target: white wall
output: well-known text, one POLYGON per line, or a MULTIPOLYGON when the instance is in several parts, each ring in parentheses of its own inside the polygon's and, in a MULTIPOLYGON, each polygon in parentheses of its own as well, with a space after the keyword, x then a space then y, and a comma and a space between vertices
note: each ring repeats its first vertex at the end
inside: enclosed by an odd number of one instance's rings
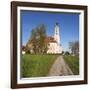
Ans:
MULTIPOLYGON (((12 0, 0 0, 0 90, 10 90, 10 1, 12 0)), ((80 85, 64 86, 53 87, 37 88, 32 88, 32 90, 90 90, 90 71, 89 69, 88 72, 89 80, 88 78, 89 82, 89 84, 87 85, 80 85)), ((33 1, 33 2, 37 1, 40 2, 38 1, 45 2, 55 3, 70 4, 77 4, 88 5, 89 12, 88 16, 89 16, 90 16, 90 8, 89 3, 90 5, 90 0, 18 0, 21 1, 33 1)), ((88 65, 89 63, 88 68, 90 69, 90 56, 89 54, 88 65)), ((88 23, 90 23, 90 18, 90 17, 88 17, 88 21, 89 21, 88 23)), ((90 42, 89 40, 89 45, 87 46, 90 46, 90 42)), ((90 50, 90 47, 88 47, 88 50, 90 50)), ((89 26, 88 31, 90 28, 90 24, 89 26)), ((90 31, 89 31, 88 32, 88 34, 90 34, 90 33, 90 31)), ((87 52, 90 53, 90 51, 87 52)), ((21 89, 24 90, 26 89, 21 89)), ((90 39, 90 35, 89 36, 90 39)))

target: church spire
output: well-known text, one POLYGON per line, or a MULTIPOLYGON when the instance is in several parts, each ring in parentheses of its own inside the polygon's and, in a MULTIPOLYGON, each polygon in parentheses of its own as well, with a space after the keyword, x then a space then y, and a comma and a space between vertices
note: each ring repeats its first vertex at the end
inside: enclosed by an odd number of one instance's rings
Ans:
POLYGON ((60 44, 60 36, 59 32, 60 34, 59 23, 57 21, 55 25, 55 30, 54 37, 57 43, 60 44))
POLYGON ((58 21, 57 23, 56 21, 56 25, 59 25, 58 21))

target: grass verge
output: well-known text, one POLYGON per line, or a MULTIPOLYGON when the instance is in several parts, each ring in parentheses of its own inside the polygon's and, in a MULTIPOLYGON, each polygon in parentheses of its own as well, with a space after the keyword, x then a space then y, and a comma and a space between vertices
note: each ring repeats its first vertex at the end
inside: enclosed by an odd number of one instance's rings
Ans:
POLYGON ((70 56, 72 55, 68 56, 70 55, 66 55, 65 54, 64 59, 71 69, 74 74, 75 75, 79 75, 79 57, 77 56, 70 56))

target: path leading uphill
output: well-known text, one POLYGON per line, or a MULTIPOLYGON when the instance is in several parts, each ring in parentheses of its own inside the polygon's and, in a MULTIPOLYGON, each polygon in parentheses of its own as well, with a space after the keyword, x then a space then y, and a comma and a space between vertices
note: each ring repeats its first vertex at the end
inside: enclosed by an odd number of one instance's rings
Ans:
POLYGON ((69 67, 66 63, 63 58, 63 56, 59 56, 55 61, 51 68, 49 73, 48 76, 60 76, 73 75, 73 73, 69 67))

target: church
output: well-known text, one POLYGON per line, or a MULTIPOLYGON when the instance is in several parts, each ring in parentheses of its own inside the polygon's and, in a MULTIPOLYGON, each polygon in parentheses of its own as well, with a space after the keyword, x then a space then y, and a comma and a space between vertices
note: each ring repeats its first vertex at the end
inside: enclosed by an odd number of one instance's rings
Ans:
POLYGON ((62 53, 62 48, 60 40, 61 41, 60 35, 60 31, 59 24, 57 22, 55 25, 54 31, 54 35, 50 37, 48 37, 47 36, 46 41, 48 44, 48 48, 47 53, 50 54, 58 54, 62 53))
MULTIPOLYGON (((47 43, 48 51, 47 49, 47 54, 61 54, 62 52, 62 48, 60 40, 61 42, 60 34, 60 30, 59 25, 60 24, 56 23, 54 28, 54 32, 53 36, 47 36, 45 39, 45 43, 47 43)), ((29 49, 30 53, 33 53, 32 44, 31 40, 29 43, 29 40, 27 44, 30 50, 29 49)))

